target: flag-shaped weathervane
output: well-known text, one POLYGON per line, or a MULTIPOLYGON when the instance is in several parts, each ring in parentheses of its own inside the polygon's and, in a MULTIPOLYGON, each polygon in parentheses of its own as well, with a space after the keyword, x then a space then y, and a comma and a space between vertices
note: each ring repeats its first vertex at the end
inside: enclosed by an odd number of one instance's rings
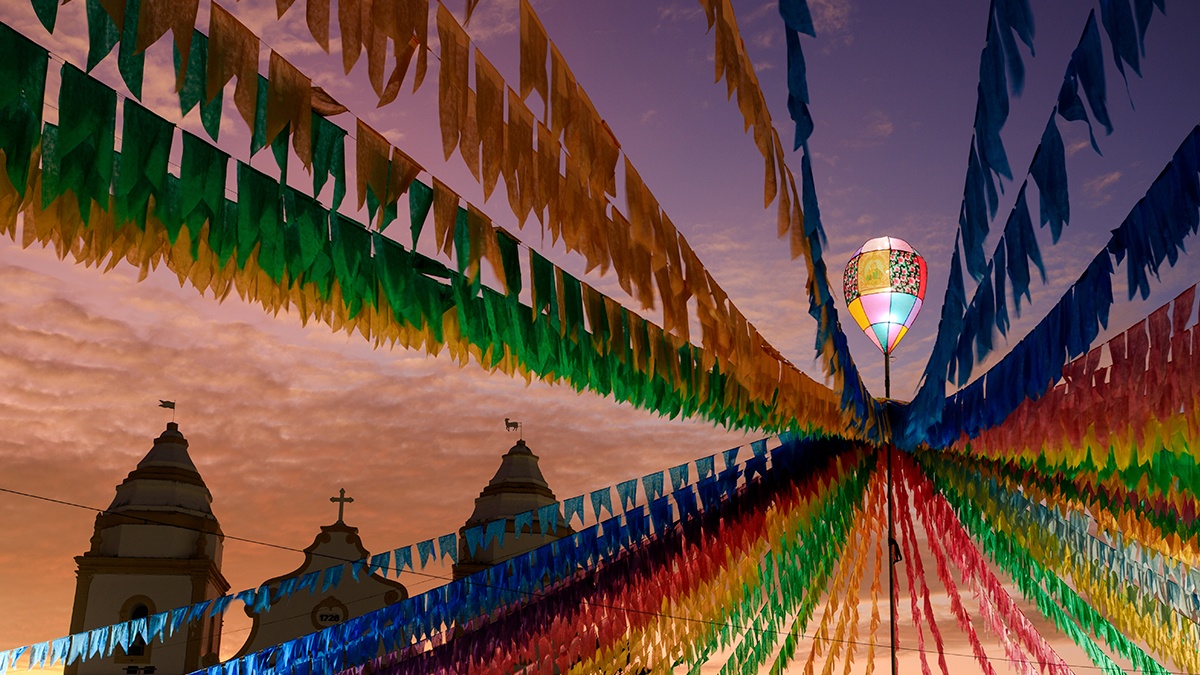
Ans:
POLYGON ((172 423, 175 419, 175 410, 176 406, 174 401, 163 400, 159 399, 159 407, 172 410, 172 423))

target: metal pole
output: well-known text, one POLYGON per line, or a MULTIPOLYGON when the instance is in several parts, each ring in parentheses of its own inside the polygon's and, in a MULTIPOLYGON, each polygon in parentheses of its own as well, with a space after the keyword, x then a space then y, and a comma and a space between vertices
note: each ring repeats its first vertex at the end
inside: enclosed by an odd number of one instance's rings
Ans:
MULTIPOLYGON (((889 620, 891 639, 891 675, 897 675, 898 667, 896 652, 897 638, 895 595, 895 559, 893 547, 894 543, 893 496, 893 486, 892 447, 890 443, 886 446, 887 456, 887 503, 888 537, 889 601, 889 620)), ((890 357, 885 351, 885 398, 890 400, 890 357)))

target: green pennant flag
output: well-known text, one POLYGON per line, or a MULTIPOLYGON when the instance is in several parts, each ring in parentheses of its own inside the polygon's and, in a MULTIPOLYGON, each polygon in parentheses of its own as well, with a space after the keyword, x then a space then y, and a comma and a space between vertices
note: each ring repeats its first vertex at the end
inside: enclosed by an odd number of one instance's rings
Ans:
POLYGON ((331 214, 331 249, 333 266, 335 277, 340 286, 349 317, 353 318, 361 311, 364 301, 374 305, 374 285, 369 263, 371 247, 370 233, 366 228, 339 214, 331 214))
POLYGON ((347 134, 345 130, 331 122, 323 116, 313 113, 312 117, 313 195, 318 197, 330 175, 334 178, 334 190, 332 202, 332 211, 338 211, 346 192, 346 172, 344 140, 347 134))
MULTIPOLYGON (((145 52, 135 53, 141 0, 126 0, 124 24, 121 31, 118 53, 118 69, 128 88, 135 98, 141 99, 144 70, 145 52)), ((152 2, 162 0, 148 0, 152 2)))
POLYGON ((433 200, 432 188, 415 179, 409 187, 410 227, 412 238, 412 248, 415 252, 420 234, 428 216, 433 200))
POLYGON ((144 231, 149 198, 154 195, 159 202, 159 193, 166 186, 167 168, 173 137, 174 126, 130 99, 124 102, 122 135, 123 143, 114 190, 114 200, 116 215, 119 222, 134 222, 144 231))
POLYGON ((89 44, 86 69, 89 73, 109 54, 120 38, 120 33, 111 18, 98 0, 86 0, 86 10, 89 44))
POLYGON ((498 229, 496 233, 504 271, 507 291, 510 296, 517 297, 522 290, 522 279, 519 258, 518 241, 502 229, 498 229))
POLYGON ((305 276, 328 245, 329 240, 328 227, 328 212, 318 201, 290 187, 285 187, 285 198, 287 221, 285 247, 285 258, 288 275, 293 282, 305 276))
POLYGON ((55 26, 57 16, 58 0, 31 0, 32 6, 39 20, 48 33, 53 33, 55 26))
POLYGON ((60 189, 75 192, 83 222, 88 223, 91 202, 95 201, 107 210, 114 165, 113 156, 114 149, 116 93, 68 63, 63 65, 59 101, 59 134, 57 146, 57 157, 60 173, 60 189))
POLYGON ((8 178, 19 195, 24 197, 33 150, 37 146, 42 126, 42 116, 48 60, 47 51, 5 25, 0 24, 0 148, 5 154, 8 178))
POLYGON ((282 281, 285 267, 282 216, 280 209, 281 192, 279 182, 243 163, 238 161, 238 186, 237 265, 242 269, 257 245, 259 252, 257 265, 277 283, 282 281))
MULTIPOLYGON (((223 92, 218 92, 211 101, 204 101, 207 62, 208 40, 206 35, 194 30, 182 87, 179 92, 181 111, 184 116, 199 104, 201 121, 204 128, 214 143, 219 139, 223 92)), ((174 50, 175 67, 178 72, 182 65, 182 57, 176 44, 174 50)))
POLYGON ((185 130, 182 134, 183 146, 180 174, 180 213, 193 238, 197 237, 206 221, 221 219, 225 205, 225 187, 229 159, 228 155, 185 130))

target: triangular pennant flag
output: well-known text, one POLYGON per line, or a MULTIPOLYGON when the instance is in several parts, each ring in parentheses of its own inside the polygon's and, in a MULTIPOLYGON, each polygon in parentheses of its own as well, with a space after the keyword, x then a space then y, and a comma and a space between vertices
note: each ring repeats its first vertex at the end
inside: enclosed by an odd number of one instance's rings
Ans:
POLYGON ((611 499, 611 488, 606 487, 601 489, 593 491, 590 496, 595 518, 598 522, 601 517, 601 512, 602 508, 607 510, 610 516, 615 516, 611 499))
POLYGON ((340 584, 345 565, 336 565, 325 569, 322 576, 321 593, 325 593, 331 588, 335 588, 340 584))
POLYGON ((420 559, 421 568, 424 569, 430 559, 434 557, 435 553, 435 547, 433 539, 429 539, 416 544, 420 559))
POLYGON ((486 525, 483 544, 485 547, 490 546, 495 541, 499 547, 504 547, 505 530, 507 521, 502 519, 500 520, 493 520, 486 525))
POLYGON ((685 463, 671 468, 669 470, 672 488, 673 491, 677 491, 689 483, 689 465, 685 463))
POLYGON ((567 525, 570 525, 574 517, 578 516, 581 527, 584 523, 584 515, 583 496, 581 495, 563 501, 563 516, 567 525))
POLYGON ((394 550, 395 572, 398 576, 405 568, 415 571, 412 558, 412 546, 405 546, 394 550))
POLYGON ((740 448, 733 448, 723 452, 723 458, 726 469, 729 469, 737 463, 737 456, 740 448))
POLYGON ((710 456, 697 459, 695 463, 697 471, 697 476, 698 480, 706 478, 714 473, 714 456, 710 455, 710 456))
POLYGON ((531 534, 534 514, 532 510, 517 514, 514 518, 514 539, 518 538, 528 529, 531 534))
POLYGON ((648 501, 654 501, 663 495, 663 473, 660 471, 652 474, 648 474, 642 478, 643 487, 648 501))
POLYGON ((391 555, 391 551, 387 551, 374 555, 370 559, 370 563, 367 571, 368 577, 378 571, 382 571, 385 577, 390 567, 391 555))
POLYGON ((636 499, 637 479, 631 479, 620 483, 615 486, 624 512, 637 505, 636 499))
POLYGON ((464 529, 463 536, 466 542, 468 555, 474 557, 477 550, 483 546, 483 526, 475 526, 464 529))
POLYGON ((458 541, 456 533, 451 533, 442 535, 438 538, 438 545, 440 553, 439 559, 449 556, 455 565, 458 561, 458 541))
POLYGON ((539 525, 541 534, 545 535, 548 531, 553 534, 557 532, 559 517, 559 504, 556 502, 540 507, 537 511, 537 518, 539 525))

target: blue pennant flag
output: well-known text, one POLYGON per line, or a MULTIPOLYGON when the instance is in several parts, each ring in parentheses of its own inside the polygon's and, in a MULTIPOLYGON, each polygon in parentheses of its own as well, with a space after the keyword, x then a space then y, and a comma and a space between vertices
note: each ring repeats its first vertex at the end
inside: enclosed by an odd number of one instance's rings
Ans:
POLYGON ((316 593, 321 574, 320 570, 307 573, 301 577, 296 587, 296 592, 307 589, 310 593, 316 593))
POLYGON ((557 532, 559 516, 559 504, 555 502, 539 508, 537 516, 541 534, 545 535, 549 530, 552 534, 557 532))
POLYGON ((324 570, 320 592, 325 593, 331 588, 335 588, 340 584, 345 565, 337 565, 324 570))
POLYGON ((736 447, 722 452, 725 468, 728 469, 737 463, 737 458, 740 448, 736 447))
MULTIPOLYGON (((32 645, 30 660, 30 668, 42 668, 46 665, 46 661, 49 655, 50 642, 44 642, 32 645)), ((109 652, 111 654, 111 642, 109 652)))
POLYGON ((514 539, 518 538, 527 528, 532 535, 533 511, 529 510, 518 514, 514 517, 514 539))
POLYGON ((600 521, 602 508, 607 509, 610 516, 615 516, 613 509, 611 497, 611 488, 607 487, 593 491, 590 496, 595 518, 600 521))
POLYGON ((757 457, 765 456, 767 452, 767 439, 763 438, 752 442, 751 447, 753 454, 757 457))
MULTIPOLYGON (((216 616, 222 614, 234 600, 234 596, 230 595, 225 595, 212 601, 210 616, 216 616)), ((134 629, 136 626, 136 622, 131 622, 131 626, 130 630, 131 634, 131 639, 135 636, 134 629)))
POLYGON ((162 640, 164 631, 168 620, 168 612, 161 612, 148 617, 147 626, 147 634, 148 632, 147 643, 156 639, 162 640))
POLYGON ((636 495, 637 483, 637 479, 632 479, 619 483, 616 487, 623 511, 627 511, 637 505, 636 495))
POLYGON ((669 469, 670 478, 673 491, 677 491, 682 487, 690 483, 689 470, 689 465, 685 463, 669 469))
POLYGON ((362 571, 367 566, 368 562, 366 558, 362 558, 351 563, 351 574, 354 581, 359 581, 359 575, 362 571))
POLYGON ((428 560, 434 556, 434 543, 432 539, 429 539, 416 544, 420 559, 421 568, 424 569, 426 567, 428 560))
POLYGON ((169 625, 169 631, 168 635, 172 636, 181 629, 183 625, 187 623, 190 607, 183 607, 171 610, 169 625))
POLYGON ((642 481, 643 487, 648 501, 652 501, 657 499, 663 495, 663 475, 661 471, 643 476, 642 481))
POLYGON ((583 496, 581 495, 563 501, 563 516, 567 525, 571 524, 572 520, 576 515, 579 518, 580 526, 584 525, 584 515, 583 496))
POLYGON ((92 629, 88 634, 89 646, 86 658, 91 658, 104 655, 106 648, 110 631, 108 627, 92 629))
POLYGON ((463 536, 467 546, 468 554, 473 557, 478 549, 483 546, 483 526, 473 526, 463 530, 463 536))
POLYGON ((271 590, 269 586, 263 585, 258 589, 253 608, 253 612, 260 613, 268 612, 271 607, 271 590))
POLYGON ((382 571, 385 578, 390 567, 391 557, 391 551, 387 551, 374 555, 370 559, 370 563, 367 572, 368 576, 375 574, 378 571, 382 571))
POLYGON ((505 532, 507 521, 502 519, 500 520, 494 520, 488 523, 485 529, 484 542, 485 547, 489 546, 493 541, 497 542, 497 546, 504 547, 505 532))
POLYGON ((412 546, 398 547, 394 552, 395 568, 394 572, 398 575, 406 567, 411 570, 415 570, 412 559, 412 546))
MULTIPOLYGON (((70 636, 70 647, 66 662, 68 666, 74 663, 78 660, 86 659, 88 649, 90 645, 88 633, 80 633, 70 636)), ((135 620, 135 622, 141 620, 144 633, 144 618, 135 620)))
MULTIPOLYGON (((50 666, 53 666, 60 662, 66 663, 71 642, 71 637, 63 637, 52 641, 50 666)), ((122 645, 123 649, 128 647, 128 634, 126 633, 126 639, 122 645)))
POLYGON ((439 559, 449 556, 453 563, 457 564, 458 560, 458 542, 456 533, 451 533, 443 535, 438 538, 438 543, 440 554, 439 559))
POLYGON ((696 460, 697 478, 702 479, 711 475, 714 473, 714 456, 710 455, 696 460))

